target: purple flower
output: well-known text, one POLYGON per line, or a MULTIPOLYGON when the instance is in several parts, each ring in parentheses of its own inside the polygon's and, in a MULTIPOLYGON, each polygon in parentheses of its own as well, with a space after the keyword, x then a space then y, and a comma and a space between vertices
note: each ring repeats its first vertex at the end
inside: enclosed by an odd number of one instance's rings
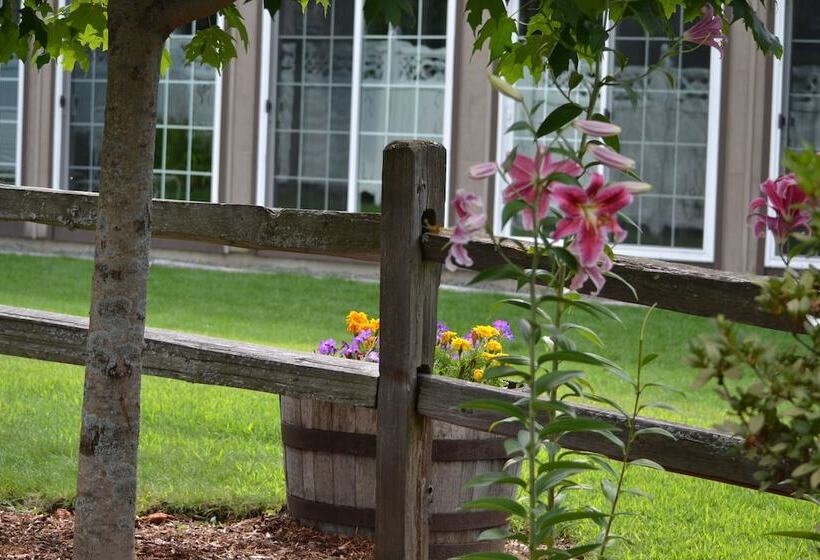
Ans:
POLYGON ((370 351, 365 358, 365 361, 367 361, 375 363, 379 363, 379 356, 378 352, 374 351, 370 351))
POLYGON ((341 350, 341 355, 346 358, 352 359, 355 358, 358 351, 358 346, 355 347, 345 342, 343 342, 341 350))
POLYGON ((438 321, 437 324, 436 339, 437 343, 440 343, 442 334, 450 330, 448 326, 442 322, 438 321))
POLYGON ((317 351, 319 354, 326 355, 334 355, 337 350, 337 344, 334 339, 330 338, 323 341, 319 344, 317 351))
POLYGON ((508 322, 504 320, 497 320, 492 323, 492 326, 498 330, 505 339, 509 340, 514 340, 514 336, 511 330, 508 322))

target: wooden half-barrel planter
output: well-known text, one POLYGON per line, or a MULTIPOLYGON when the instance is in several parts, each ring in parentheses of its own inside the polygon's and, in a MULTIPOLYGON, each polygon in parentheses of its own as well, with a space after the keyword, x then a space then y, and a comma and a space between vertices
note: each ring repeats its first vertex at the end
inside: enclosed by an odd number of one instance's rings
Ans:
MULTIPOLYGON (((375 523, 376 463, 376 414, 374 410, 281 396, 282 439, 284 444, 288 507, 292 515, 302 523, 326 532, 372 534, 375 523)), ((461 506, 468 500, 486 496, 514 496, 512 486, 495 486, 480 488, 465 488, 466 482, 480 473, 502 470, 506 459, 502 437, 433 420, 432 495, 430 529, 430 560, 441 560, 472 552, 502 550, 503 540, 478 541, 479 534, 486 529, 506 526, 504 513, 479 510, 462 510, 461 506)))

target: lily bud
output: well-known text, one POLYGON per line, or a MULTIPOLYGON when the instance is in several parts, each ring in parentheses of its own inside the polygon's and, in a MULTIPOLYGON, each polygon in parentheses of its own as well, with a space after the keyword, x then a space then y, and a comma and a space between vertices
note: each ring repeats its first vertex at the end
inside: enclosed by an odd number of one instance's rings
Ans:
POLYGON ((647 192, 653 189, 652 185, 644 182, 626 181, 617 182, 610 184, 610 186, 621 187, 625 188, 629 193, 634 194, 639 194, 647 192))
POLYGON ((621 127, 611 123, 601 121, 577 119, 571 124, 577 129, 583 133, 591 136, 606 137, 619 135, 622 131, 621 127))
POLYGON ((593 157, 605 166, 622 171, 634 169, 636 162, 632 159, 625 156, 605 146, 594 144, 589 144, 586 151, 593 157))
POLYGON ((523 101, 523 96, 522 92, 497 75, 491 73, 488 75, 491 85, 502 94, 519 102, 523 101))
POLYGON ((476 180, 494 176, 496 172, 496 162, 485 162, 474 165, 469 168, 469 177, 476 180))

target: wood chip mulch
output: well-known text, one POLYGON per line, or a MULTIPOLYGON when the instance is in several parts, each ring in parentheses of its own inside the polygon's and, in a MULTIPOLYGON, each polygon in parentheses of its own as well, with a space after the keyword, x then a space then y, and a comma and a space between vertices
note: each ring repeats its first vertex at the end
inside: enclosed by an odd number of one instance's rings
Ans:
MULTIPOLYGON (((258 517, 230 523, 216 524, 174 517, 163 513, 155 513, 139 519, 137 527, 137 559, 145 560, 370 560, 372 556, 372 544, 363 537, 346 537, 327 535, 299 525, 287 513, 258 517)), ((44 515, 0 511, 0 560, 70 560, 72 555, 73 515, 65 510, 57 510, 53 515, 44 515)))

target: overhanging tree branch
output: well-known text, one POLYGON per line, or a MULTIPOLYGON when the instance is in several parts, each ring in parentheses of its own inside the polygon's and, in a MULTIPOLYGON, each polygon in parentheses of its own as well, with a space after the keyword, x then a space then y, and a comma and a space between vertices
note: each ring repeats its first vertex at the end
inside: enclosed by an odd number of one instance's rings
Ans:
POLYGON ((210 16, 231 5, 236 3, 236 0, 176 0, 169 2, 163 2, 161 19, 163 23, 163 30, 166 34, 170 34, 173 30, 187 23, 206 17, 210 16))

